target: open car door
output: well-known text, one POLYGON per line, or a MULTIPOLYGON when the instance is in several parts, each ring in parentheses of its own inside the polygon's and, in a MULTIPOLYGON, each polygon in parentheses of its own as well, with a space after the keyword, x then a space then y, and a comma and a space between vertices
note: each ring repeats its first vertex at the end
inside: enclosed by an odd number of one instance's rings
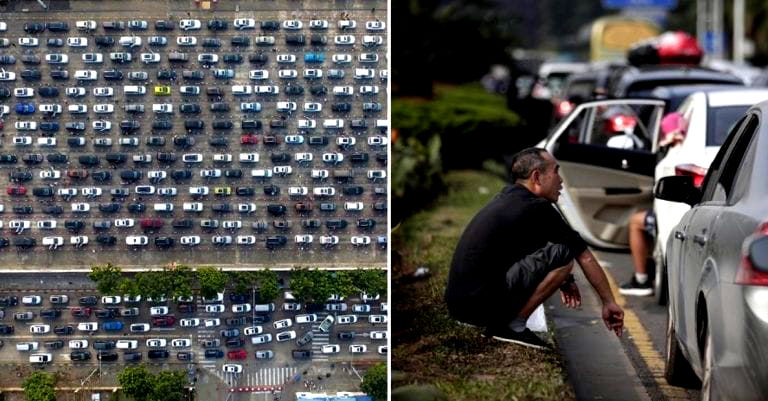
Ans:
POLYGON ((600 248, 628 248, 628 225, 630 216, 636 211, 652 207, 654 172, 657 159, 658 133, 665 102, 658 100, 634 99, 621 99, 590 102, 579 105, 551 134, 546 140, 544 146, 560 164, 560 174, 563 179, 563 190, 558 202, 559 209, 570 224, 590 245, 600 248))

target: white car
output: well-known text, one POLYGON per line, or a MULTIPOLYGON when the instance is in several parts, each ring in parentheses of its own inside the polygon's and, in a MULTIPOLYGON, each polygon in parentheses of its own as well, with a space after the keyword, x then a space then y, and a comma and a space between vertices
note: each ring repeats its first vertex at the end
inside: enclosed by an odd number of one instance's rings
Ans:
POLYGON ((180 326, 183 327, 197 327, 201 324, 201 320, 197 318, 188 318, 186 319, 181 319, 180 322, 180 326))
POLYGON ((171 104, 153 104, 152 107, 153 112, 159 114, 172 114, 173 112, 173 105, 171 104))
POLYGON ((41 179, 58 179, 61 177, 61 173, 59 170, 49 169, 50 170, 46 170, 40 171, 39 175, 41 179))
POLYGON ((386 324, 388 320, 386 315, 370 315, 369 318, 369 323, 372 324, 386 324))
POLYGON ((139 47, 142 45, 142 38, 137 36, 123 36, 119 38, 118 43, 123 46, 128 48, 139 47))
POLYGON ((300 144, 304 143, 304 136, 302 135, 286 135, 285 138, 285 143, 288 144, 300 144))
POLYGON ((297 70, 293 69, 282 69, 278 71, 278 77, 282 79, 295 79, 298 75, 298 74, 297 70))
POLYGON ((369 236, 352 236, 350 241, 352 245, 357 246, 366 246, 370 244, 371 240, 369 236))
POLYGON ((45 57, 46 62, 50 64, 67 64, 70 57, 66 54, 55 53, 53 54, 46 54, 45 57))
POLYGON ((121 219, 115 219, 114 223, 115 227, 133 227, 135 223, 134 219, 130 218, 125 218, 121 219))
POLYGON ((97 27, 97 22, 92 20, 79 20, 81 21, 76 21, 75 25, 78 30, 85 31, 92 31, 96 29, 97 27))
POLYGON ((255 345, 268 343, 272 341, 272 335, 269 333, 265 333, 267 334, 263 334, 251 337, 251 343, 255 345))
POLYGON ((244 303, 246 304, 235 304, 231 306, 232 313, 246 313, 251 311, 252 307, 249 303, 244 303))
POLYGON ((85 88, 81 87, 67 87, 65 91, 67 96, 72 97, 80 97, 85 96, 86 92, 87 93, 85 88))
POLYGON ((303 24, 301 21, 297 20, 285 20, 282 25, 284 29, 289 30, 299 30, 303 28, 303 24))
POLYGON ((98 78, 98 72, 94 70, 76 70, 74 75, 75 79, 80 80, 97 80, 98 78))
POLYGON ((288 112, 297 110, 297 106, 296 102, 277 102, 277 103, 276 107, 277 111, 288 112))
POLYGON ((356 144, 356 138, 347 136, 338 136, 336 140, 337 145, 342 148, 345 148, 353 146, 356 144))
POLYGON ((383 136, 370 136, 372 137, 368 137, 367 142, 369 146, 384 146, 388 145, 388 138, 387 138, 383 136))
POLYGON ((27 37, 22 37, 18 39, 18 43, 20 46, 27 47, 35 47, 39 45, 39 41, 37 38, 27 37))
POLYGON ((224 364, 222 367, 222 371, 225 373, 242 373, 243 369, 242 365, 236 364, 224 364))
POLYGON ((139 323, 135 324, 131 324, 130 327, 130 332, 149 332, 150 330, 150 325, 147 323, 139 323))
POLYGON ((165 306, 159 306, 157 307, 151 307, 150 310, 150 316, 163 316, 168 315, 169 311, 169 308, 165 306))
POLYGON ((328 21, 326 20, 310 20, 309 24, 309 28, 311 29, 315 29, 319 30, 328 29, 329 25, 328 21))
POLYGON ((303 111, 305 112, 318 113, 322 111, 322 104, 317 102, 305 102, 303 106, 303 111))
POLYGON ((167 343, 167 339, 158 338, 156 339, 147 339, 146 342, 146 346, 152 348, 161 348, 166 347, 167 343))
POLYGON ((127 245, 136 246, 145 246, 147 245, 149 241, 147 236, 127 236, 126 239, 126 243, 127 245))
POLYGON ((205 312, 208 313, 223 313, 225 310, 225 306, 222 304, 216 304, 214 305, 206 305, 205 308, 205 312))
MULTIPOLYGON (((92 121, 92 126, 95 131, 100 132, 107 131, 111 129, 112 125, 113 124, 109 121, 102 120, 92 121)), ((110 138, 105 138, 108 139, 110 138)))
POLYGON ((371 311, 371 306, 366 304, 356 304, 352 306, 352 311, 356 313, 370 313, 371 311))
POLYGON ((77 213, 84 213, 90 211, 90 204, 88 203, 77 202, 75 203, 71 203, 71 211, 77 213))
POLYGON ((351 63, 353 58, 351 54, 343 53, 341 54, 333 54, 332 56, 332 60, 334 63, 341 64, 346 64, 351 63))
MULTIPOLYGON (((184 211, 197 212, 201 212, 204 210, 204 206, 202 202, 184 202, 183 205, 183 209, 184 211)), ((191 243, 187 245, 197 245, 195 244, 191 243)))
MULTIPOLYGON (((16 80, 16 74, 15 72, 7 71, 4 71, 0 72, 0 81, 12 81, 16 80)), ((47 55, 46 57, 50 56, 51 55, 47 55)))
POLYGON ((359 93, 362 94, 378 94, 379 92, 379 87, 374 85, 373 86, 369 85, 359 86, 359 93))
POLYGON ((90 197, 96 197, 101 195, 102 193, 102 189, 98 187, 85 187, 81 189, 81 193, 83 196, 90 197))
POLYGON ((106 305, 115 305, 120 304, 122 300, 121 296, 104 296, 101 298, 101 302, 106 305))
POLYGON ((261 334, 263 332, 263 328, 260 326, 250 326, 245 328, 244 329, 244 335, 248 336, 252 336, 261 334))
POLYGON ((386 331, 371 331, 369 337, 373 340, 386 340, 388 336, 386 331))
POLYGON ((88 45, 88 39, 84 37, 69 37, 66 42, 68 46, 73 47, 87 47, 88 45))
POLYGON ((33 121, 16 121, 14 125, 15 129, 22 131, 29 130, 36 130, 37 128, 37 122, 33 121))
POLYGON ((344 20, 339 20, 337 25, 339 30, 346 30, 355 29, 357 25, 355 20, 350 20, 346 19, 344 20))
POLYGON ((383 37, 379 35, 364 35, 362 41, 363 46, 371 47, 372 46, 378 46, 382 44, 383 44, 383 37))
POLYGON ((273 325, 275 329, 282 329, 287 328, 292 326, 292 320, 290 319, 284 319, 273 322, 273 325))
POLYGON ((355 42, 355 37, 352 35, 336 35, 334 38, 334 43, 338 45, 353 45, 355 42))
POLYGON ((156 53, 142 53, 140 57, 141 61, 146 64, 153 63, 159 63, 161 59, 160 54, 156 53))
POLYGON ((340 349, 340 346, 336 344, 326 344, 321 346, 321 353, 326 354, 334 354, 339 353, 340 349))
POLYGON ((96 322, 84 322, 78 324, 77 329, 80 331, 93 332, 98 331, 98 323, 96 322))
POLYGON ((137 349, 138 347, 138 340, 118 340, 116 343, 116 348, 119 349, 137 349))
POLYGON ((336 192, 334 187, 317 187, 313 189, 313 195, 317 197, 325 197, 334 196, 336 192))
POLYGON ((242 245, 254 245, 256 242, 256 237, 252 235, 241 235, 236 238, 237 244, 242 245))
POLYGON ((68 343, 68 347, 71 349, 84 349, 88 348, 89 344, 88 340, 82 339, 80 340, 70 340, 68 343))
POLYGON ((317 321, 317 315, 315 314, 305 314, 301 315, 296 315, 295 318, 296 324, 303 324, 312 323, 316 321, 317 321))
POLYGON ((68 111, 73 114, 80 114, 87 113, 88 108, 87 105, 83 104, 70 104, 72 105, 68 105, 68 111))
POLYGON ((180 242, 182 245, 193 246, 199 245, 201 243, 201 239, 200 236, 183 236, 180 238, 180 242))
POLYGON ((296 187, 290 186, 288 192, 289 196, 304 196, 308 194, 308 188, 306 187, 296 187))
POLYGON ((42 297, 38 295, 29 295, 27 296, 23 296, 22 299, 22 304, 25 305, 40 305, 42 302, 42 297))
POLYGON ((339 244, 339 237, 334 235, 329 235, 331 236, 321 236, 320 239, 320 244, 326 246, 330 247, 339 244))
POLYGON ((332 93, 337 96, 353 96, 354 94, 354 88, 351 86, 334 86, 332 90, 332 93))
POLYGON ((14 96, 17 97, 21 98, 32 97, 34 96, 34 89, 32 88, 15 88, 14 91, 14 96))
POLYGON ((327 169, 312 169, 311 172, 311 178, 320 180, 325 179, 329 177, 329 173, 327 169))
POLYGON ((336 321, 337 324, 352 324, 356 323, 358 319, 356 315, 339 315, 341 316, 337 316, 336 321))
POLYGON ((322 161, 326 163, 335 164, 337 164, 343 162, 344 158, 343 154, 336 152, 334 153, 323 153, 322 156, 322 161))
POLYGON ((297 59, 295 55, 291 54, 277 54, 276 59, 277 63, 287 63, 285 64, 295 63, 297 59))
POLYGON ((184 31, 191 30, 200 30, 202 25, 200 20, 196 19, 183 19, 179 21, 179 28, 184 31))
POLYGON ((186 348, 191 347, 191 340, 189 339, 173 339, 171 342, 171 346, 174 348, 186 348))
POLYGON ((239 30, 246 29, 255 29, 256 27, 256 22, 254 19, 250 18, 238 18, 240 19, 235 19, 233 24, 235 28, 239 30))
POLYGON ((100 53, 85 53, 81 55, 82 60, 84 63, 89 64, 102 63, 103 61, 103 55, 100 53))
POLYGON ((254 92, 257 94, 279 94, 279 87, 274 85, 257 85, 259 86, 254 86, 254 92))
POLYGON ((267 70, 250 70, 249 73, 249 79, 254 80, 262 80, 269 79, 269 71, 267 70))
POLYGON ((177 37, 177 45, 182 46, 195 46, 197 43, 197 38, 192 36, 181 36, 177 37))
POLYGON ((349 346, 349 349, 350 353, 363 353, 367 352, 367 346, 362 344, 354 344, 349 346))
POLYGON ((317 125, 315 120, 311 119, 299 119, 297 125, 298 129, 312 129, 316 128, 317 125))
POLYGON ((381 31, 385 30, 386 26, 385 22, 376 20, 377 21, 367 21, 366 24, 366 29, 370 31, 381 31))
POLYGON ((220 326, 221 322, 219 318, 212 318, 210 319, 205 319, 203 323, 204 323, 204 327, 208 328, 211 327, 216 327, 220 326))
POLYGON ((95 104, 93 108, 94 112, 98 114, 104 114, 113 113, 114 111, 114 105, 110 104, 95 104))

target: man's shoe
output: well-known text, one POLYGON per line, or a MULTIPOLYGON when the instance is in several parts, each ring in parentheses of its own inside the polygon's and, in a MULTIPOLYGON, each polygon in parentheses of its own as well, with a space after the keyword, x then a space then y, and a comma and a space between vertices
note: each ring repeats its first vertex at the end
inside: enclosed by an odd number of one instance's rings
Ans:
POLYGON ((628 282, 621 285, 619 292, 624 295, 635 296, 649 296, 653 294, 653 290, 652 285, 650 278, 643 284, 639 284, 633 274, 631 281, 628 282))
POLYGON ((489 329, 485 334, 485 336, 498 340, 517 344, 536 349, 549 349, 550 345, 542 340, 535 334, 527 328, 520 332, 514 331, 508 328, 500 328, 498 329, 489 329))

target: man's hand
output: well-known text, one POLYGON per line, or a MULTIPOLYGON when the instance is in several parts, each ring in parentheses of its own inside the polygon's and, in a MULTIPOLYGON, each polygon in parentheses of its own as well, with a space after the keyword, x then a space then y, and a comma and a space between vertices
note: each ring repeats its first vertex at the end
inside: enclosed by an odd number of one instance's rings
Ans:
POLYGON ((624 314, 623 310, 618 305, 613 302, 608 302, 603 305, 602 313, 602 317, 605 323, 607 328, 615 332, 617 336, 622 336, 624 314))
POLYGON ((564 305, 570 308, 578 308, 581 304, 581 298, 580 293, 578 287, 574 281, 570 283, 565 283, 560 287, 561 295, 561 299, 564 305))

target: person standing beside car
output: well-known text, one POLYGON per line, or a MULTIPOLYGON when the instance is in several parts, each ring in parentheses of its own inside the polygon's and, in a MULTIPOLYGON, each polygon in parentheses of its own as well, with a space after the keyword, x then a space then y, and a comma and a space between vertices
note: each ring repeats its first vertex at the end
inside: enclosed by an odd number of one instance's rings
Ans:
POLYGON ((461 322, 486 328, 485 336, 538 349, 549 348, 547 344, 526 327, 526 322, 533 311, 557 290, 561 289, 561 299, 568 307, 577 308, 581 301, 580 293, 571 273, 574 260, 578 262, 590 283, 596 290, 603 303, 602 316, 607 328, 621 336, 623 324, 623 311, 615 302, 601 267, 579 234, 569 227, 553 206, 559 197, 562 186, 558 163, 545 149, 530 148, 517 153, 511 160, 511 170, 514 184, 507 186, 479 211, 465 229, 457 245, 450 270, 445 296, 450 315, 461 322))

